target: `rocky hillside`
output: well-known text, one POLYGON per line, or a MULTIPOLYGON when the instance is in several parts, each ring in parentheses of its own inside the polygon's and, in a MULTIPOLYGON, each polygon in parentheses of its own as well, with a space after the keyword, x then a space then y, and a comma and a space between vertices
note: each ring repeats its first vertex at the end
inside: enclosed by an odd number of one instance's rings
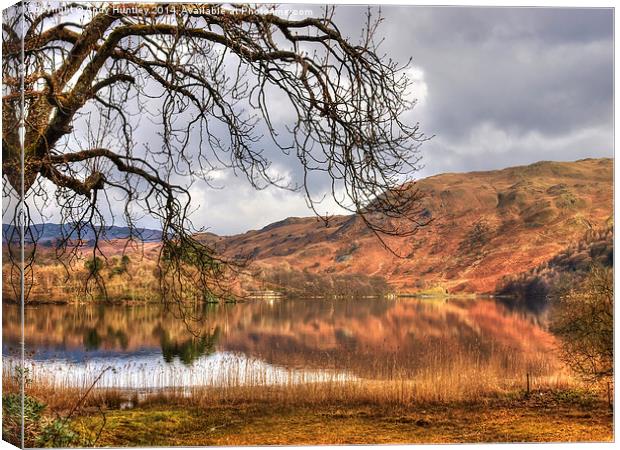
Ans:
POLYGON ((314 282, 320 274, 329 282, 346 275, 361 274, 367 277, 382 277, 400 292, 427 291, 469 292, 476 293, 493 292, 506 277, 525 272, 549 261, 582 238, 587 230, 608 227, 613 213, 613 163, 611 159, 587 159, 574 162, 540 162, 530 165, 485 172, 443 174, 420 180, 415 185, 424 195, 425 214, 433 218, 432 224, 422 229, 414 237, 389 240, 389 245, 403 257, 397 257, 387 251, 370 231, 355 216, 339 216, 332 219, 327 227, 315 218, 288 218, 255 231, 228 237, 206 234, 201 237, 230 257, 248 257, 260 271, 261 287, 275 287, 291 279, 304 283, 314 282))

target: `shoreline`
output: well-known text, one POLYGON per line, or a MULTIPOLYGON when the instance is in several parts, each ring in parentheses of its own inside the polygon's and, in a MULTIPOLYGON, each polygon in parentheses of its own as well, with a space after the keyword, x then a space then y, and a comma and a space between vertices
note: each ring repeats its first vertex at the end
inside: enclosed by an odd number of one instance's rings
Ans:
MULTIPOLYGON (((358 298, 369 299, 386 299, 390 300, 409 299, 414 299, 428 301, 471 300, 519 300, 518 296, 499 295, 492 293, 466 293, 462 292, 456 293, 432 294, 421 292, 402 292, 397 293, 389 293, 382 295, 370 295, 366 296, 348 295, 321 296, 313 295, 288 295, 284 294, 277 296, 241 296, 235 299, 224 299, 216 301, 197 301, 192 303, 196 305, 225 304, 240 304, 248 302, 283 300, 350 300, 358 298)), ((113 299, 105 300, 101 299, 81 300, 48 300, 34 299, 26 302, 24 306, 66 306, 95 305, 118 306, 159 305, 162 302, 146 299, 113 299)), ((6 305, 17 306, 21 305, 19 300, 5 298, 1 301, 6 305)))

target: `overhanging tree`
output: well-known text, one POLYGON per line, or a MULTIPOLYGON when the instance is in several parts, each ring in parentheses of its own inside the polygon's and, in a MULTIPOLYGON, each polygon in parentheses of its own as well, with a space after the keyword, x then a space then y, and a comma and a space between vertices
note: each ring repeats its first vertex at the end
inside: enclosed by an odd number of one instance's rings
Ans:
MULTIPOLYGON (((249 5, 113 4, 63 4, 64 10, 40 9, 22 3, 3 17, 3 167, 5 196, 24 194, 31 207, 53 193, 66 227, 59 253, 75 257, 81 236, 88 230, 95 234, 92 258, 100 254, 99 241, 105 232, 105 210, 111 203, 123 205, 124 220, 134 235, 140 234, 134 222, 145 214, 161 221, 162 243, 158 265, 163 300, 181 302, 190 284, 202 295, 220 296, 228 264, 209 247, 195 239, 191 218, 190 184, 217 169, 229 169, 244 176, 257 190, 271 185, 304 191, 308 204, 322 220, 317 206, 323 198, 312 192, 311 185, 316 176, 328 177, 335 202, 359 216, 380 239, 391 235, 408 236, 425 223, 418 210, 419 194, 407 184, 419 166, 419 145, 426 139, 416 124, 403 123, 402 116, 415 104, 410 99, 411 82, 405 74, 409 63, 401 66, 379 52, 376 34, 379 21, 368 12, 360 43, 354 44, 342 34, 333 19, 333 9, 326 8, 320 17, 290 19, 249 5), (297 159, 303 173, 298 181, 284 182, 271 167, 268 147, 297 159), (285 127, 272 120, 273 110, 287 107, 291 114, 285 127), (18 133, 23 120, 23 141, 18 133), (19 165, 23 150, 24 168, 19 165)), ((28 252, 27 272, 34 257, 34 248, 28 252)), ((26 210, 26 225, 32 224, 32 211, 26 210)), ((32 243, 37 242, 32 227, 27 227, 32 243)))

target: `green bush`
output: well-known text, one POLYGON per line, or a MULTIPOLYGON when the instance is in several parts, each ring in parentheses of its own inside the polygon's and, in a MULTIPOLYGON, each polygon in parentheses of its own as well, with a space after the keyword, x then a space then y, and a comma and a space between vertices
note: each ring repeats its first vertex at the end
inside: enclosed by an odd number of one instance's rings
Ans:
POLYGON ((62 419, 45 420, 46 423, 42 424, 39 435, 36 442, 38 447, 49 447, 62 448, 74 446, 81 446, 81 441, 78 434, 73 431, 67 421, 62 419))
MULTIPOLYGON (((9 393, 2 396, 3 404, 2 438, 6 441, 20 447, 22 446, 22 441, 21 437, 22 429, 22 396, 18 393, 9 393)), ((46 405, 29 396, 24 396, 23 407, 23 421, 24 439, 23 443, 24 447, 31 447, 36 446, 38 435, 38 430, 41 419, 41 415, 46 405)))
POLYGON ((95 275, 99 274, 103 268, 104 266, 104 262, 102 258, 98 257, 95 257, 88 260, 84 263, 84 267, 88 270, 90 274, 95 275))
MULTIPOLYGON (((58 418, 52 419, 44 416, 46 405, 33 397, 26 395, 23 398, 23 446, 27 448, 48 447, 60 447, 79 446, 81 442, 78 435, 71 430, 67 421, 58 418)), ((22 396, 18 393, 9 393, 2 396, 3 404, 2 439, 21 448, 22 444, 21 434, 22 430, 22 396)))

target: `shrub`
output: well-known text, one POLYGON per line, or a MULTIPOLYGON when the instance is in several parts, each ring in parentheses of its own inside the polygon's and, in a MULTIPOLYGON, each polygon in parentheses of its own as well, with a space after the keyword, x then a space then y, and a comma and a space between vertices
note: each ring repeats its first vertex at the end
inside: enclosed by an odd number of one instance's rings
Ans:
POLYGON ((613 374, 613 270, 607 267, 593 266, 583 282, 576 288, 570 290, 556 299, 553 304, 551 329, 561 340, 563 358, 577 374, 586 380, 593 381, 611 378, 613 374))
MULTIPOLYGON (((2 439, 22 448, 45 447, 62 447, 75 446, 82 443, 76 433, 72 431, 66 419, 45 417, 44 413, 46 409, 46 404, 29 395, 13 392, 2 395, 2 408, 3 412, 2 427, 2 439), (23 443, 22 440, 22 423, 23 425, 23 443)), ((15 373, 12 377, 16 385, 26 388, 32 383, 28 368, 16 367, 15 373)))
POLYGON ((468 253, 480 253, 485 246, 491 239, 492 230, 488 223, 483 219, 479 219, 469 231, 459 246, 460 251, 468 253))
POLYGON ((104 262, 102 258, 98 257, 94 257, 94 258, 89 259, 84 263, 84 267, 88 270, 90 274, 95 275, 99 274, 103 268, 104 266, 104 262))
MULTIPOLYGON (((21 434, 22 432, 22 395, 19 393, 10 393, 2 396, 2 407, 3 411, 2 430, 2 439, 21 448, 22 444, 21 434)), ((31 397, 26 395, 23 402, 23 424, 24 436, 23 447, 34 447, 38 439, 39 433, 39 426, 41 419, 41 415, 46 405, 31 397)))

